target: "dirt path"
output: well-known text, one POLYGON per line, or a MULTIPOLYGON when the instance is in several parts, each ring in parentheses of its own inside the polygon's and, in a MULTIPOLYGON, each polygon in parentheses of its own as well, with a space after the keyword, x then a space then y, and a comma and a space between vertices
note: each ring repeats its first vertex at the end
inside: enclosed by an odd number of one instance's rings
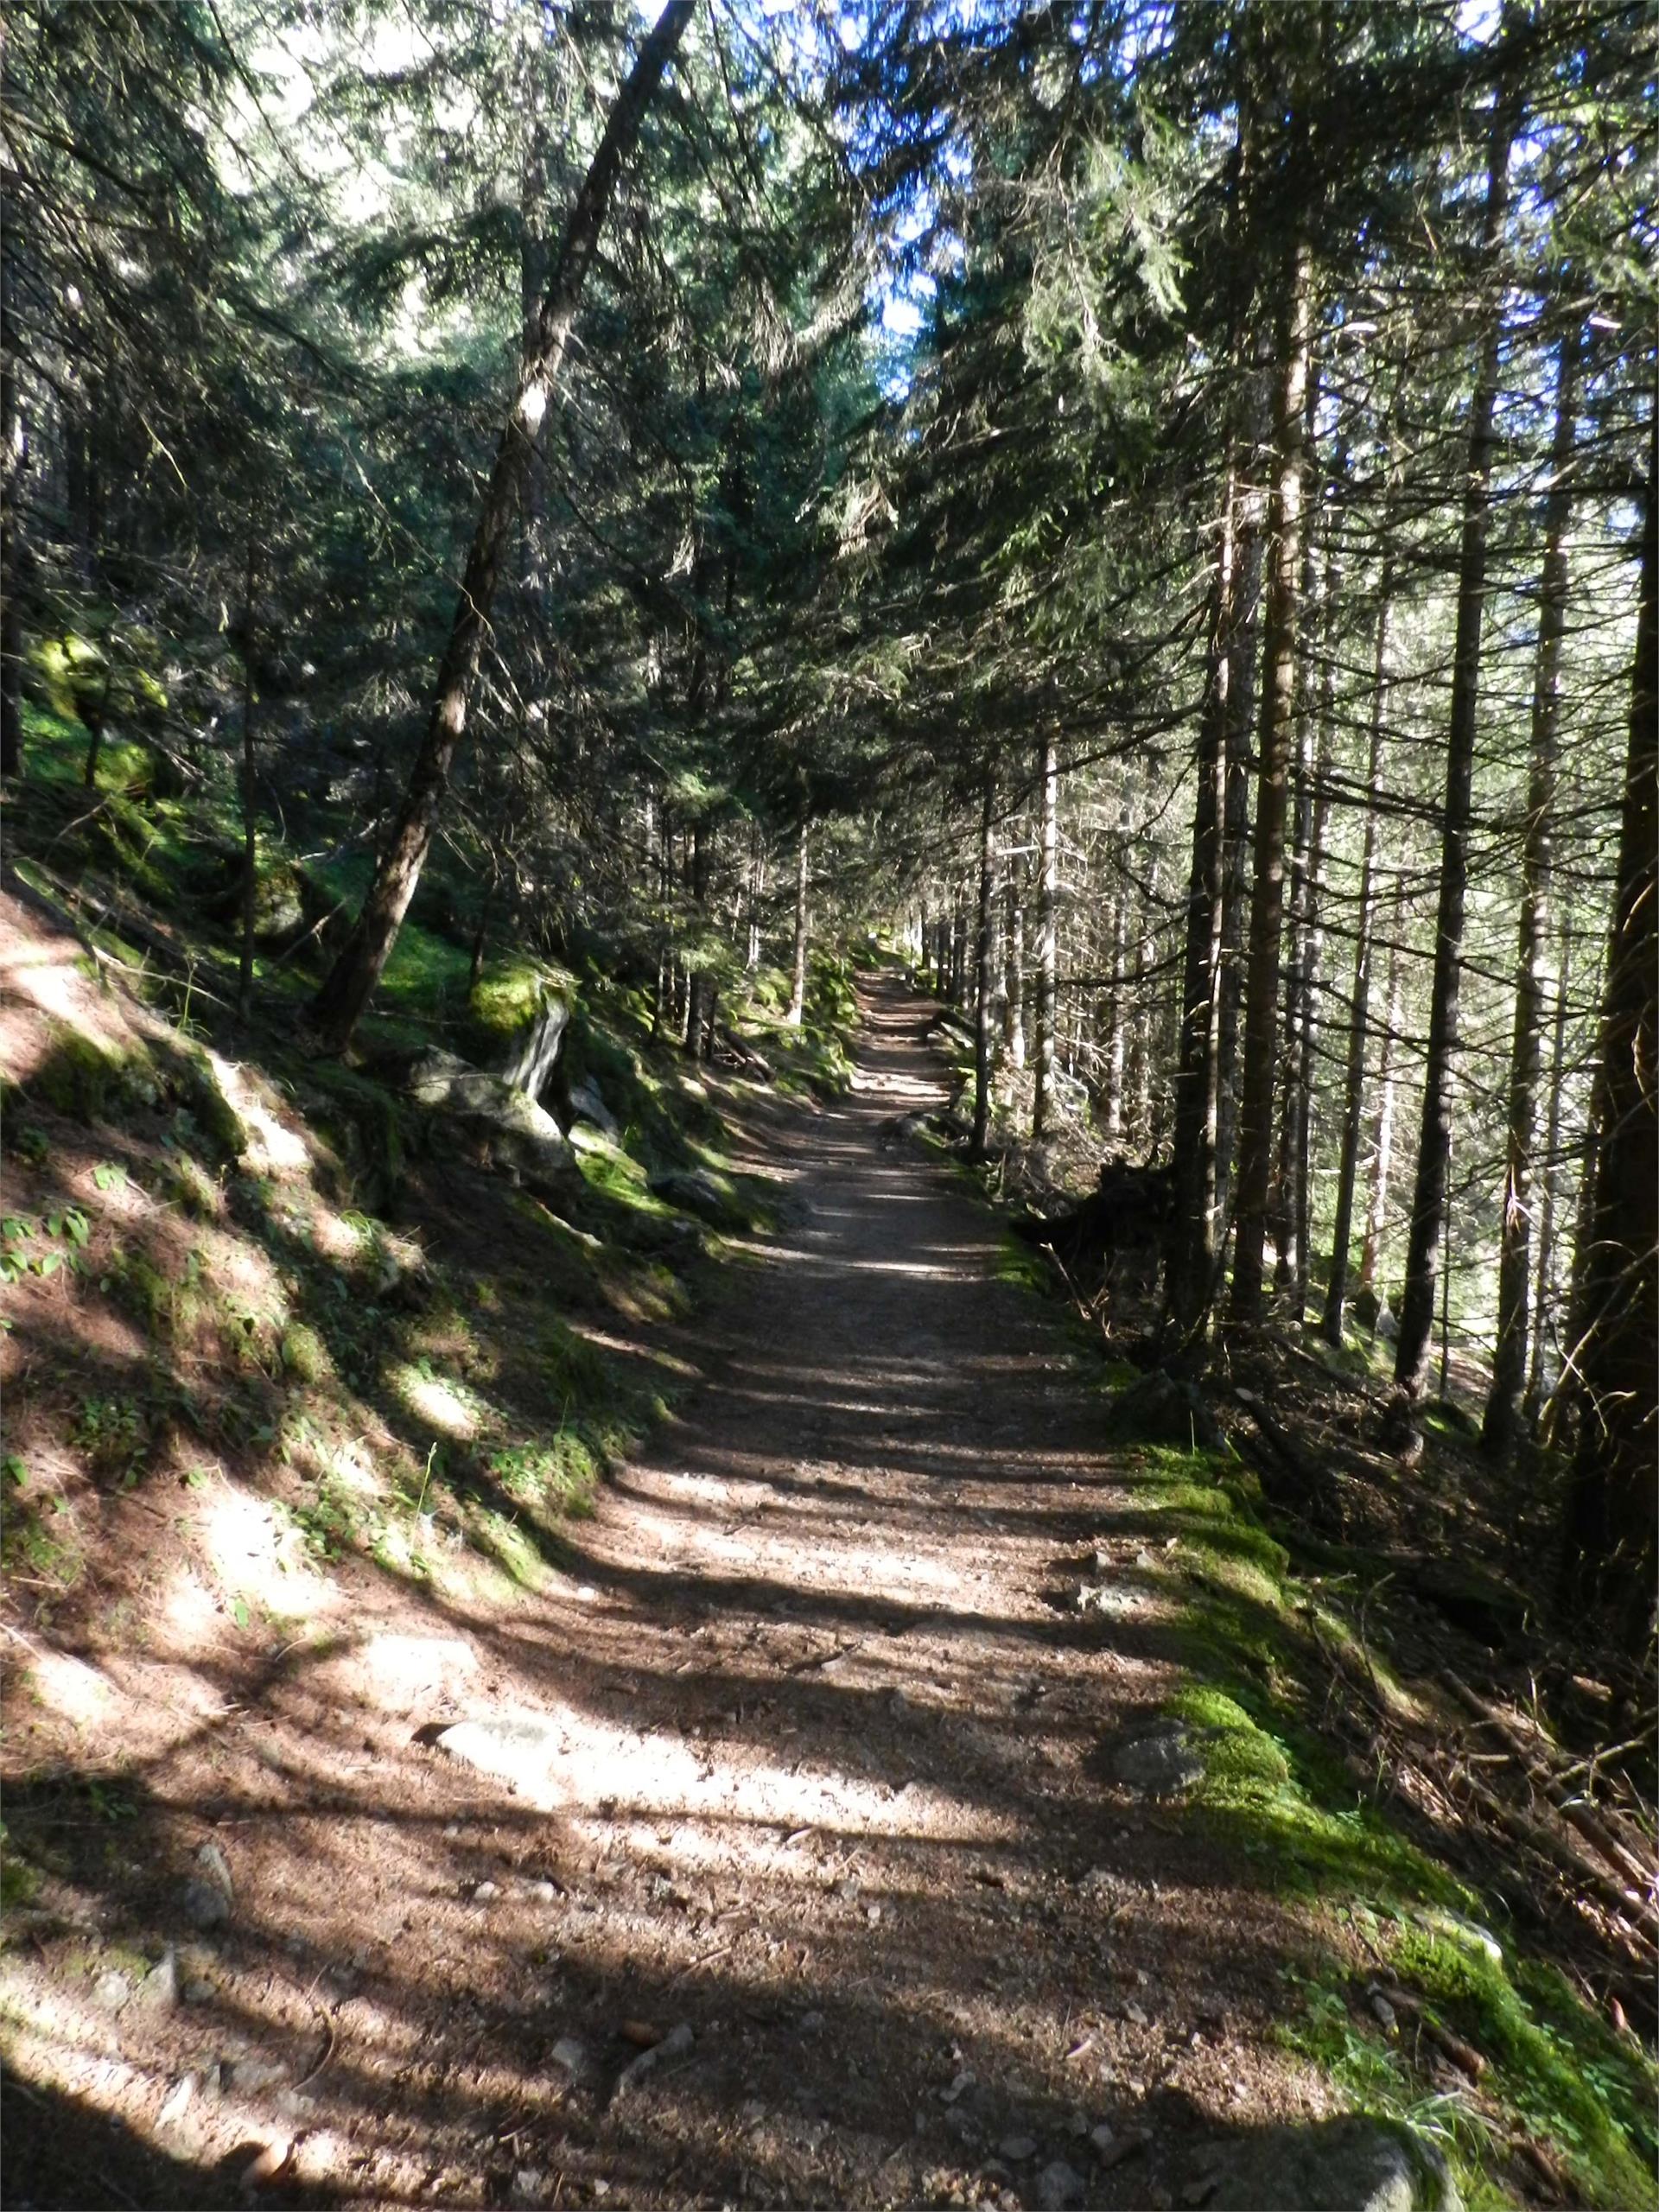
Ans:
POLYGON ((942 1096, 924 1001, 887 982, 869 987, 855 1092, 831 1111, 770 1115, 757 1160, 781 1175, 792 1226, 757 1252, 710 1316, 703 1383, 582 1544, 593 1598, 583 1620, 549 1629, 545 1681, 559 1685, 560 1739, 496 1751, 502 1771, 561 1821, 579 1912, 562 1961, 572 2025, 596 2065, 595 2139, 615 2190, 635 2202, 746 2194, 763 2202, 1041 2196, 1044 2170, 1063 2160, 1099 2204, 1165 2202, 1205 2112, 1235 2125, 1298 2107, 1281 2061, 1262 2056, 1287 1929, 1271 1907, 1230 1888, 1178 1818, 1107 1783, 1103 1745, 1155 1712, 1175 1679, 1168 1631, 1132 1572, 1152 1525, 1098 1444, 1101 1409, 1053 1311, 997 1276, 997 1231, 942 1166, 893 1141, 891 1118, 942 1096), (627 2016, 693 2031, 692 2049, 640 2095, 601 2111, 610 2032, 627 2016), (1119 1618, 1083 1619, 1061 1609, 1081 1554, 1103 1542, 1128 1567, 1119 1618), (1103 2123, 1142 2150, 1103 2165, 1089 2133, 1103 2123))
POLYGON ((729 1270, 686 1352, 702 1379, 588 1523, 571 1528, 568 1582, 510 1611, 467 1611, 365 1572, 353 1637, 311 1658, 285 1644, 260 1677, 207 1683, 156 1643, 85 1687, 149 1717, 155 1751, 121 1783, 145 1849, 128 1864, 112 1832, 97 1914, 13 1963, 7 1995, 33 2086, 13 2117, 39 2153, 17 2183, 35 2202, 233 2203, 254 2151, 277 2176, 264 2201, 398 2203, 1181 2202, 1198 2141, 1320 2104, 1270 2040, 1295 1922, 1219 1863, 1182 1814, 1111 1781, 1110 1745, 1156 1711, 1178 1677, 1173 1628, 1138 1568, 1157 1522, 1099 1444, 1101 1403, 1055 1310, 998 1277, 995 1227, 940 1166, 893 1141, 885 1124, 939 1094, 923 1001, 888 981, 869 986, 856 1089, 837 1107, 758 1109, 750 1164, 777 1177, 787 1226, 729 1270), (1109 1614, 1068 1610, 1080 1560, 1102 1546, 1117 1571, 1109 1614), (225 1925, 186 1925, 192 1894, 224 1875, 235 1902, 225 1925), (160 1937, 177 1983, 143 2002, 160 1937))

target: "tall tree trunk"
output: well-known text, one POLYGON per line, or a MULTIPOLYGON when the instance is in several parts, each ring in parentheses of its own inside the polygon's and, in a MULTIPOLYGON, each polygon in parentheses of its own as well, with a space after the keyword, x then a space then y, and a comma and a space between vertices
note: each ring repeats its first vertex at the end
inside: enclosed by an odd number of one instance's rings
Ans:
POLYGON ((1125 1012, 1125 970, 1129 927, 1129 894, 1120 849, 1119 877, 1113 901, 1105 1012, 1104 1066, 1102 1086, 1101 1118, 1106 1140, 1115 1147, 1123 1133, 1127 1043, 1125 1012))
MULTIPOLYGON (((1391 1427, 1401 1442, 1415 1429, 1414 1408, 1427 1388, 1434 1305, 1436 1255, 1440 1241, 1452 1133, 1449 1109, 1452 1060, 1457 1052, 1482 631, 1484 620, 1494 415, 1503 317, 1496 299, 1487 308, 1472 395, 1459 576, 1456 632, 1442 830, 1442 857, 1421 1118, 1395 1370, 1399 1398, 1391 1427)), ((1508 197, 1509 155, 1516 125, 1515 103, 1507 90, 1499 92, 1491 131, 1482 254, 1482 267, 1495 279, 1508 197)))
POLYGON ((1547 497, 1533 702, 1529 777, 1522 855, 1514 1027, 1510 1062, 1498 1285, 1497 1335, 1482 1433, 1483 1446, 1494 1459, 1507 1456, 1519 1434, 1527 1351, 1535 1103, 1541 1056, 1542 965, 1551 889, 1561 652, 1567 609, 1567 556, 1580 334, 1577 327, 1563 339, 1558 368, 1550 487, 1547 497))
POLYGON ((255 733, 256 685, 254 671, 256 557, 251 534, 246 556, 240 650, 242 663, 240 799, 244 844, 240 944, 237 1003, 238 1015, 245 1022, 251 1014, 258 869, 255 733))
POLYGON ((1006 967, 1006 1040, 1010 1063, 1017 1071, 1025 1069, 1027 1057, 1024 1012, 1025 917, 1020 876, 1022 871, 1018 861, 1010 855, 1007 890, 1006 967))
POLYGON ((700 816, 691 823, 689 880, 697 940, 692 959, 688 961, 689 972, 684 1048, 693 1060, 704 1058, 713 979, 707 963, 709 921, 707 909, 710 875, 710 847, 712 834, 700 816))
POLYGON ((1197 785, 1185 917, 1179 1046, 1174 1089, 1174 1164, 1178 1211, 1166 1284, 1170 1322, 1184 1341, 1201 1329, 1213 1294, 1218 1253, 1217 1142, 1219 1096, 1218 1004, 1224 894, 1224 754, 1230 671, 1230 632, 1237 614, 1236 561, 1241 493, 1236 458, 1224 494, 1211 589, 1207 674, 1197 738, 1197 785))
POLYGON ((766 883, 766 848, 761 825, 758 818, 751 823, 749 868, 747 891, 747 938, 745 966, 747 974, 754 975, 760 968, 762 949, 761 911, 766 883))
POLYGON ((1324 590, 1325 608, 1306 900, 1302 1014, 1300 1038, 1300 1094, 1302 1101, 1294 1164, 1294 1228, 1296 1258, 1292 1283, 1294 1318, 1300 1327, 1307 1308, 1312 1249, 1312 1155, 1319 1116, 1318 1067, 1325 908, 1327 835, 1329 828, 1331 752, 1333 736, 1336 611, 1341 588, 1341 569, 1334 542, 1327 558, 1324 590))
POLYGON ((1403 1016, 1403 969, 1401 946, 1404 917, 1405 875, 1402 869, 1396 873, 1390 932, 1386 1009, 1376 1079, 1378 1097, 1366 1224, 1357 1278, 1357 1289, 1374 1290, 1386 1231, 1391 1177, 1398 1087, 1397 1053, 1403 1016))
POLYGON ((1554 1003, 1550 1078, 1535 1259, 1535 1275, 1531 1312, 1530 1349, 1523 1411, 1527 1421, 1536 1426, 1547 1393, 1544 1370, 1546 1332, 1549 1322, 1554 1295, 1555 1225, 1560 1189, 1560 1162, 1572 944, 1570 918, 1563 916, 1554 1003))
POLYGON ((993 837, 995 791, 995 772, 987 769, 982 798, 976 970, 975 1087, 971 1142, 972 1156, 979 1160, 984 1156, 989 1128, 990 1084, 993 1054, 993 929, 995 855, 993 837))
POLYGON ((22 639, 20 587, 24 566, 20 515, 27 452, 18 390, 15 315, 15 253, 10 225, 0 221, 0 777, 17 777, 22 766, 22 639))
POLYGON ((537 321, 535 343, 526 353, 474 533, 439 676, 434 707, 386 851, 351 934, 317 996, 312 1017, 321 1036, 335 1049, 344 1049, 376 988, 419 880, 466 723, 469 696, 491 618, 498 578, 528 461, 561 372, 583 288, 620 171, 637 139, 644 117, 693 12, 694 0, 668 0, 613 104, 605 130, 569 219, 537 321))
POLYGON ((1239 1166, 1230 1305, 1234 1319, 1248 1321, 1259 1314, 1263 1295, 1263 1251, 1272 1164, 1289 749, 1295 705, 1297 614, 1306 386, 1312 334, 1312 257, 1306 240, 1297 241, 1287 270, 1275 429, 1278 464, 1270 516, 1271 558, 1265 626, 1253 886, 1238 1127, 1239 1166))
MULTIPOLYGON (((1344 1097, 1344 1109, 1331 1262, 1319 1329, 1328 1342, 1338 1348, 1342 1344, 1351 1256, 1354 1204, 1363 1113, 1372 942, 1375 924, 1377 816, 1374 807, 1365 807, 1344 1097)), ((1389 690, 1389 655, 1393 572, 1391 552, 1386 550, 1380 579, 1373 661, 1373 686, 1366 787, 1370 793, 1378 790, 1389 690)))
POLYGON ((1654 1348, 1659 1341, 1659 416, 1653 419, 1642 529, 1640 599, 1613 922, 1602 1006, 1595 1178, 1580 1303, 1572 1325, 1572 1362, 1579 1427, 1567 1512, 1560 1593, 1567 1608, 1589 1611, 1607 1640, 1635 1657, 1648 1656, 1654 1626, 1656 1571, 1659 1569, 1659 1503, 1654 1479, 1657 1407, 1654 1348))
POLYGON ((789 1026, 799 1027, 804 1017, 806 987, 809 937, 810 822, 804 816, 798 832, 798 842, 791 995, 785 1018, 789 1026))
POLYGON ((1032 1135, 1033 1143, 1042 1143, 1047 1134, 1053 1079, 1058 968, 1058 770, 1056 739, 1051 731, 1041 739, 1039 751, 1040 813, 1040 856, 1035 1062, 1032 1135))
POLYGON ((1243 995, 1242 950, 1249 908, 1249 764, 1257 684, 1257 639, 1262 611, 1267 499, 1263 483, 1268 466, 1269 375, 1262 339, 1245 384, 1245 419, 1235 552, 1234 605, 1227 644, 1228 671, 1224 706, 1223 875, 1217 994, 1217 1212, 1218 1224, 1228 1213, 1234 1177, 1238 1103, 1238 1032, 1243 995))

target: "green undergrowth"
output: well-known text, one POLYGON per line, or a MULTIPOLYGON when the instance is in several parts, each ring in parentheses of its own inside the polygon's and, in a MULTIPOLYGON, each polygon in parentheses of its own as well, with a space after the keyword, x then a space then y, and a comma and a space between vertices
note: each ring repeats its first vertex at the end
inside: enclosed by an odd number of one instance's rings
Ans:
POLYGON ((776 1073, 776 1086, 782 1094, 830 1100, 843 1095, 850 1086, 854 1067, 852 1043, 858 1020, 854 958, 848 950, 822 946, 810 954, 800 1023, 792 1025, 785 1019, 791 990, 791 976, 782 968, 764 968, 750 979, 745 1020, 776 1073))
MULTIPOLYGON (((1635 2044, 1617 2036, 1550 1966, 1528 1956, 1498 1900, 1482 1895, 1433 1852, 1430 1840, 1406 1833, 1345 1758, 1325 1726, 1333 1676, 1320 1645, 1358 1644, 1338 1605, 1292 1573, 1288 1554, 1261 1522, 1252 1479, 1231 1457, 1141 1446, 1128 1453, 1130 1511, 1142 1516, 1163 1574, 1190 1680, 1167 1706, 1202 1753, 1205 1771, 1187 1800, 1191 1813, 1252 1879, 1311 1910, 1323 1959, 1287 1970, 1285 2043, 1325 2069, 1357 2105, 1418 2126, 1440 2138, 1471 2205, 1513 2202, 1504 2171, 1509 2146, 1519 2137, 1539 2141, 1587 2204, 1612 2208, 1654 2202, 1656 2069, 1635 2044), (1479 2085, 1448 2094, 1433 2069, 1433 2050, 1408 2019, 1385 2031, 1365 1997, 1371 1976, 1405 1990, 1488 2062, 1479 2085)), ((1405 1711, 1413 1694, 1366 1650, 1381 1694, 1405 1711)))

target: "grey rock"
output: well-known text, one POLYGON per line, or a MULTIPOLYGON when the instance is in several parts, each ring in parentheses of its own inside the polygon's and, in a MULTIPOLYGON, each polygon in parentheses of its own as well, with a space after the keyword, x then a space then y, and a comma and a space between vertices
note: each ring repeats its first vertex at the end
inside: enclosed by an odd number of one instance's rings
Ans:
POLYGON ((133 1994, 131 1983, 126 1974, 112 1969, 98 1975, 92 1985, 92 1993, 95 2002, 108 2011, 118 2012, 130 2001, 133 1994))
POLYGON ((477 1883, 472 1892, 473 1901, 480 1904, 488 1904, 499 1898, 500 1892, 499 1885, 492 1880, 486 1879, 477 1883))
POLYGON ((590 1079, 570 1086, 569 1102, 573 1120, 587 1122, 598 1129, 607 1137, 616 1139, 620 1135, 620 1127, 606 1102, 596 1082, 590 1079))
POLYGON ((404 1088, 414 1103, 435 1117, 452 1124, 480 1147, 489 1166, 515 1173, 532 1192, 544 1185, 563 1193, 572 1187, 577 1172, 559 1123, 507 1077, 481 1070, 442 1051, 429 1050, 419 1054, 404 1077, 404 1088))
POLYGON ((556 1065, 573 1010, 572 1002, 556 990, 550 982, 543 981, 538 988, 537 1009, 508 1047, 499 1070, 502 1079, 534 1100, 538 1099, 556 1065))
POLYGON ((556 1901, 557 1891, 553 1882, 543 1879, 531 1882, 527 1886, 527 1894, 536 1903, 550 1904, 556 1901))
POLYGON ((139 2000, 147 2007, 165 2012, 175 2008, 180 2001, 181 1991, 177 1955, 174 1947, 168 1945, 157 1963, 143 1979, 139 1990, 139 2000))
POLYGON ((553 2046, 550 2055, 553 2063, 573 2081, 581 2082, 589 2077, 593 2070, 592 2056, 588 2048, 578 2037, 567 2036, 559 2039, 553 2046))
POLYGON ((196 2075, 186 2072, 173 2086, 162 2105, 157 2117, 157 2125, 163 2127, 172 2126, 182 2120, 195 2096, 198 2086, 196 2075))
POLYGON ((825 2016, 821 2011, 812 2010, 803 2014, 798 2023, 799 2031, 804 2034, 815 2034, 822 2031, 826 2024, 825 2016))
POLYGON ((197 1861, 207 1875, 220 1887, 227 1897, 234 1897, 234 1886, 228 1861, 224 1852, 218 1843, 210 1840, 200 1847, 196 1854, 197 1861))
POLYGON ((648 1179, 648 1190, 666 1203, 717 1228, 734 1224, 734 1209, 718 1185, 705 1170, 676 1170, 664 1171, 648 1179))
POLYGON ((282 2062, 253 2057, 238 2059, 230 2065, 225 2078, 225 2087, 238 2094, 256 2094, 274 2087, 286 2078, 287 2068, 282 2062))
POLYGON ((689 2023, 680 2022, 658 2044, 642 2051, 624 2068, 617 2078, 613 2094, 618 2098, 639 2086, 662 2065, 689 2054, 695 2044, 694 2031, 689 2023))
POLYGON ((192 1978, 185 1982, 182 1992, 183 2000, 187 2005, 196 2005, 212 2002, 215 1995, 214 1986, 208 1980, 200 1978, 192 1978))
POLYGON ((193 1878, 186 1886, 182 1898, 182 1908, 186 1916, 196 1929, 205 1931, 224 1925, 231 1917, 231 1901, 216 1884, 193 1878))
POLYGON ((1407 2128, 1355 2116, 1306 2126, 1276 2126, 1225 2152, 1217 2185, 1208 2199, 1211 2212, 1252 2212, 1252 2209, 1271 2204, 1279 2212, 1463 2212, 1459 2196, 1438 2150, 1407 2128))
POLYGON ((1035 2155, 1038 2146, 1036 2140, 1029 2136, 1014 2133, 1001 2138, 997 2145, 998 2155, 1011 2164, 1021 2164, 1035 2155))
POLYGON ((1090 2141, 1098 2155, 1103 2156, 1112 2149, 1116 2138, 1115 2131, 1109 2124, 1103 2121, 1094 2126, 1089 2132, 1090 2141))
POLYGON ((1085 2194, 1085 2184, 1082 2177, 1065 2161, 1056 2159, 1044 2168, 1036 2182, 1036 2199, 1042 2212, 1067 2212, 1067 2209, 1082 2203, 1085 2194))
POLYGON ((1204 1777, 1204 1760, 1190 1744, 1185 1730, 1175 1726, 1126 1743, 1117 1750, 1111 1763, 1114 1777, 1140 1790, 1155 1795, 1187 1789, 1204 1777))

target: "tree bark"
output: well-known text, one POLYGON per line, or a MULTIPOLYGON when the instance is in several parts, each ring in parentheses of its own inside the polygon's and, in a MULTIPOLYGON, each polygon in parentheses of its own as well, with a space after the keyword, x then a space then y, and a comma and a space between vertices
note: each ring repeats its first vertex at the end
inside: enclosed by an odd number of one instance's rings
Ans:
POLYGON ((798 1027, 804 1020, 809 941, 809 918, 810 823, 804 817, 798 831, 798 844, 791 995, 785 1019, 788 1026, 798 1027))
POLYGON ((27 453, 19 399, 16 368, 14 253, 8 225, 0 222, 0 777, 17 777, 22 767, 22 638, 19 590, 24 565, 20 512, 27 453))
MULTIPOLYGON (((1408 1433, 1427 1387, 1435 1300, 1437 1247, 1440 1243, 1452 1133, 1449 1108, 1452 1063, 1459 1044, 1460 994, 1481 649, 1486 587, 1487 543, 1496 398, 1503 317, 1496 299, 1488 306, 1472 392, 1462 532, 1433 982, 1420 1135, 1394 1376, 1400 1396, 1395 1425, 1408 1433)), ((1490 136, 1481 261, 1494 279, 1508 199, 1508 161, 1516 125, 1516 106, 1507 90, 1499 92, 1490 136)))
POLYGON ((1252 904, 1239 1109, 1239 1169, 1230 1308, 1233 1319, 1247 1322, 1259 1315, 1262 1304, 1264 1241, 1273 1157, 1274 1091, 1276 1068, 1289 747, 1295 705, 1296 636, 1306 384, 1311 348, 1312 254, 1305 239, 1292 250, 1282 331, 1275 430, 1278 465, 1270 517, 1271 560, 1265 624, 1252 904))
POLYGON ((251 1014, 258 867, 255 741, 255 712, 257 698, 254 669, 256 563, 251 536, 247 549, 240 646, 242 664, 241 741, 239 788, 244 844, 240 947, 237 1001, 238 1016, 245 1022, 251 1014))
POLYGON ((1011 855, 1007 891, 1006 969, 1006 1040, 1011 1065, 1023 1071, 1027 1058, 1024 1006, 1025 938, 1023 902, 1020 896, 1019 865, 1011 855))
POLYGON ((706 1058, 705 1047, 714 980, 706 964, 709 918, 707 910, 710 874, 710 832, 700 817, 691 823, 689 880, 697 938, 691 960, 688 961, 687 1007, 684 1049, 694 1061, 706 1058))
POLYGON ((668 0, 615 101, 601 142, 571 211, 537 321, 535 343, 525 351, 512 410, 499 438, 489 483, 478 517, 439 677, 432 714, 385 853, 352 933, 314 1003, 313 1021, 325 1043, 343 1050, 374 992, 421 876, 466 724, 470 693, 489 626, 497 584, 525 471, 550 400, 558 383, 581 296, 620 174, 639 136, 643 119, 693 11, 694 0, 668 0))
POLYGON ((1533 702, 1529 777, 1523 846, 1500 1245, 1497 1343, 1481 1438, 1487 1453, 1502 1459, 1511 1450, 1521 1430, 1521 1400, 1526 1371, 1536 1094, 1541 1059, 1542 965, 1551 891, 1561 654, 1566 620, 1567 580, 1567 537, 1572 510, 1571 480, 1581 337, 1576 326, 1562 340, 1558 368, 1550 487, 1547 497, 1533 702))
POLYGON ((994 818, 995 791, 995 774, 988 768, 982 790, 979 867, 976 974, 975 1080, 971 1148, 974 1159, 983 1159, 988 1137, 993 1047, 993 926, 995 879, 994 818))
POLYGON ((1041 740, 1039 750, 1040 812, 1040 858, 1035 1064, 1032 1134, 1033 1143, 1042 1143, 1047 1134, 1053 1080, 1058 968, 1058 768, 1056 740, 1050 732, 1041 740))
POLYGON ((1659 416, 1649 423, 1649 461, 1642 527, 1640 597, 1614 912, 1602 1007, 1595 1179, 1580 1306, 1572 1325, 1572 1388, 1580 1421, 1567 1512, 1560 1593, 1568 1611, 1589 1611, 1605 1637, 1637 1658, 1647 1653, 1654 1630, 1656 1568, 1659 1568, 1659 1501, 1653 1478, 1658 1424, 1654 1349, 1659 1339, 1659 416))
MULTIPOLYGON (((1376 811, 1365 808, 1344 1097, 1344 1109, 1331 1262, 1319 1330, 1328 1342, 1340 1348, 1343 1339, 1359 1150, 1363 1114, 1365 1065, 1369 1039, 1369 1001, 1376 900, 1376 811)), ((1394 570, 1390 551, 1385 550, 1381 575, 1374 650, 1372 707, 1368 750, 1367 791, 1378 789, 1389 690, 1389 647, 1394 570)))
POLYGON ((1398 1084, 1395 1055, 1403 1017, 1403 982, 1401 944, 1404 917, 1405 876, 1402 869, 1396 873, 1392 912, 1386 1012, 1377 1071, 1378 1103, 1366 1224, 1357 1279, 1357 1288, 1373 1289, 1382 1250, 1390 1184, 1398 1084))
POLYGON ((1535 1259, 1535 1274, 1530 1319, 1530 1348, 1523 1414, 1529 1424, 1537 1423, 1547 1395, 1544 1375, 1545 1340, 1551 1313, 1554 1275, 1555 1225, 1560 1180, 1559 1153, 1561 1134, 1567 1026, 1572 957, 1571 919, 1564 915, 1554 992, 1550 1081, 1535 1259))

